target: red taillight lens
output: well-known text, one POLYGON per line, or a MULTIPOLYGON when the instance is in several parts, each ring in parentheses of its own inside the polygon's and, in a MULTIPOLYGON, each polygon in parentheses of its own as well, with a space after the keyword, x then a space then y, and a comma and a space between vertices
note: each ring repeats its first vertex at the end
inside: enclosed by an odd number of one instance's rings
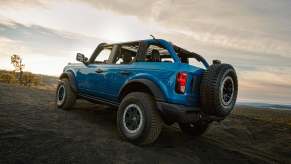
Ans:
POLYGON ((187 73, 183 72, 179 72, 177 75, 176 80, 176 92, 179 93, 185 93, 187 80, 188 76, 187 73))

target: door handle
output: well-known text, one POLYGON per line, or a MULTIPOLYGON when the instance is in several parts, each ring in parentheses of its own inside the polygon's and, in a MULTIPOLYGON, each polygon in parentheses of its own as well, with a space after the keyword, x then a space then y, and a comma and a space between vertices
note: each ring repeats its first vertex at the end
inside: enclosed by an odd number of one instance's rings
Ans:
POLYGON ((105 71, 101 69, 98 69, 94 72, 99 73, 103 73, 105 71))
POLYGON ((120 74, 125 75, 129 75, 131 73, 128 71, 120 71, 120 74))

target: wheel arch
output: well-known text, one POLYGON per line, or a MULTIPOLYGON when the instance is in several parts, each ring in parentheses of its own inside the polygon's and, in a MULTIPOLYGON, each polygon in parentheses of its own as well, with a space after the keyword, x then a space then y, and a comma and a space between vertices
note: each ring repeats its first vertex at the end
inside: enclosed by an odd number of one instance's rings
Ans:
POLYGON ((145 92, 150 94, 156 99, 154 100, 161 101, 165 101, 165 96, 157 84, 156 84, 150 80, 146 79, 134 79, 136 80, 132 80, 126 83, 120 90, 118 98, 119 102, 121 102, 121 101, 128 93, 133 92, 145 92))
POLYGON ((67 78, 69 80, 70 86, 74 92, 77 92, 78 91, 75 79, 75 76, 73 72, 71 71, 66 71, 68 72, 63 72, 60 76, 59 78, 60 80, 64 78, 67 78))

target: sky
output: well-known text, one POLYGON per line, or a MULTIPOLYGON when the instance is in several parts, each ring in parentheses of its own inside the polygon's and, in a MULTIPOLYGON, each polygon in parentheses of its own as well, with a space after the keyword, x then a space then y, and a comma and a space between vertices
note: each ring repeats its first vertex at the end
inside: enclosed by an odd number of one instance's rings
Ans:
POLYGON ((198 0, 141 0, 137 1, 127 0, 65 0, 61 1, 55 0, 46 1, 42 0, 0 0, 0 69, 12 70, 13 68, 10 62, 10 55, 17 54, 21 56, 25 65, 25 71, 57 76, 61 73, 64 66, 69 62, 75 62, 75 56, 78 51, 89 56, 100 42, 115 42, 135 40, 150 38, 151 34, 158 38, 163 38, 192 51, 201 54, 210 62, 214 59, 218 59, 223 62, 232 64, 237 71, 239 79, 239 102, 257 102, 291 104, 291 0, 285 0, 198 0))

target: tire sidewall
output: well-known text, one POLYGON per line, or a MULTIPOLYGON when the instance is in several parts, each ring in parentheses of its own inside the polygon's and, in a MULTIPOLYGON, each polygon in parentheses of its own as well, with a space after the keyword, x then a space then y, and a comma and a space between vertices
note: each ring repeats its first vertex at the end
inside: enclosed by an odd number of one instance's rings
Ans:
POLYGON ((64 81, 60 81, 57 88, 56 93, 56 103, 57 107, 62 107, 65 103, 67 95, 67 90, 66 85, 64 81), (65 92, 63 100, 60 102, 59 99, 59 91, 60 87, 64 87, 64 94, 65 92))
POLYGON ((159 135, 161 131, 162 125, 161 119, 158 114, 156 110, 156 105, 154 100, 152 96, 146 93, 138 92, 132 92, 127 95, 122 101, 119 107, 117 114, 117 126, 120 136, 125 140, 137 145, 141 145, 148 144, 154 142, 159 135), (144 118, 142 128, 134 135, 128 135, 123 126, 122 117, 123 119, 123 115, 125 108, 130 104, 135 104, 139 106, 142 112, 144 118), (153 126, 153 121, 155 122, 155 126, 153 126))
POLYGON ((221 113, 223 115, 228 115, 230 113, 234 106, 236 102, 237 94, 237 81, 235 72, 233 68, 229 67, 227 67, 227 68, 221 71, 222 76, 221 74, 219 81, 220 81, 218 87, 218 97, 217 95, 218 101, 217 99, 219 106, 220 104, 220 108, 218 108, 220 114, 221 113), (220 91, 222 86, 223 80, 228 77, 232 78, 234 87, 232 99, 229 105, 224 105, 221 99, 221 95, 222 96, 220 91))
POLYGON ((119 129, 126 139, 131 141, 134 142, 134 141, 138 142, 145 132, 145 131, 147 128, 147 124, 149 116, 147 114, 146 109, 145 111, 146 105, 139 100, 139 98, 130 97, 128 98, 126 97, 121 103, 118 110, 118 123, 119 129), (134 104, 138 106, 140 108, 142 116, 143 117, 140 129, 135 133, 129 133, 124 126, 123 121, 123 117, 126 107, 130 105, 130 104, 134 104))
POLYGON ((238 85, 237 76, 235 70, 231 65, 227 64, 214 64, 209 67, 204 73, 201 85, 200 93, 201 97, 201 107, 203 112, 207 115, 212 115, 220 117, 226 117, 233 109, 236 102, 238 91, 238 85), (221 99, 221 89, 223 81, 228 75, 233 81, 234 88, 233 92, 233 96, 231 101, 228 105, 224 105, 221 99))
POLYGON ((72 94, 71 97, 70 96, 70 94, 69 96, 70 92, 72 92, 70 87, 69 80, 67 79, 62 79, 59 83, 57 88, 56 95, 56 103, 58 108, 63 108, 67 109, 69 101, 69 99, 72 98, 72 94), (64 88, 65 95, 63 99, 62 103, 58 104, 58 91, 61 86, 65 87, 64 88))

